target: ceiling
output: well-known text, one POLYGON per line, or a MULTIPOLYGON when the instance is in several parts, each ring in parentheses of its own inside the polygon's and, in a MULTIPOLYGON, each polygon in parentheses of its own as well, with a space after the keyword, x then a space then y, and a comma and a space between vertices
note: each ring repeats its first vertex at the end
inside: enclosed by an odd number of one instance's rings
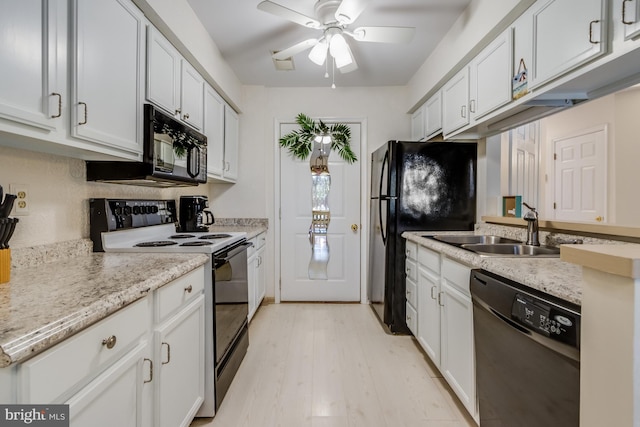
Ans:
MULTIPOLYGON (((293 56, 295 70, 290 71, 277 71, 270 52, 282 50, 304 40, 322 36, 321 30, 307 28, 257 9, 257 5, 262 0, 187 0, 190 4, 242 84, 275 87, 314 87, 331 85, 331 78, 324 78, 325 66, 318 66, 307 58, 308 50, 293 56)), ((406 85, 467 6, 471 0, 368 0, 366 8, 354 23, 347 27, 352 30, 360 26, 396 26, 416 28, 415 37, 407 44, 368 43, 347 39, 359 68, 345 75, 335 70, 335 82, 337 87, 354 86, 383 86, 406 85)), ((313 18, 315 0, 272 0, 279 4, 313 18)))

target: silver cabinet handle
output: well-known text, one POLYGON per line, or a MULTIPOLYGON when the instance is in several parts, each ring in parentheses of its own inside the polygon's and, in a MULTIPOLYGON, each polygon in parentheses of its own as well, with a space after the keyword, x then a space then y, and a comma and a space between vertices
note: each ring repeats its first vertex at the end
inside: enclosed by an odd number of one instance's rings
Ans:
POLYGON ((462 105, 464 106, 461 106, 461 117, 466 118, 466 105, 462 105))
POLYGON ((115 335, 112 335, 107 338, 103 339, 102 344, 104 347, 105 345, 107 349, 111 349, 116 345, 117 339, 115 335))
POLYGON ((632 1, 634 0, 623 0, 622 5, 622 17, 621 22, 626 25, 630 25, 635 23, 635 21, 627 21, 626 18, 626 7, 627 3, 632 1))
POLYGON ((166 342, 162 342, 161 345, 162 346, 166 345, 167 349, 167 360, 160 363, 163 365, 170 363, 171 357, 170 346, 171 345, 166 342))
POLYGON ((51 118, 57 118, 61 116, 62 108, 62 97, 60 93, 53 92, 52 94, 51 92, 51 96, 57 96, 58 98, 58 113, 55 115, 51 115, 51 118))
POLYGON ((599 41, 594 41, 593 38, 593 25, 602 21, 598 20, 594 20, 589 23, 589 42, 593 44, 598 44, 601 42, 599 41))
POLYGON ((175 110, 175 115, 179 115, 181 112, 181 108, 180 110, 179 108, 175 110))
POLYGON ((189 119, 189 114, 187 113, 183 115, 183 120, 185 120, 189 119))
POLYGON ((442 301, 442 296, 443 292, 439 292, 438 295, 438 303, 440 306, 444 306, 443 302, 442 301))
POLYGON ((470 111, 471 113, 475 113, 476 111, 475 107, 476 101, 472 99, 470 102, 470 111))
POLYGON ((153 379, 153 361, 147 358, 144 358, 143 361, 145 362, 149 362, 149 378, 148 380, 144 380, 143 383, 148 383, 152 381, 153 379))
POLYGON ((437 290, 437 287, 436 286, 432 286, 431 289, 431 298, 435 300, 437 298, 434 294, 434 290, 437 290))
POLYGON ((190 285, 184 288, 184 290, 185 292, 190 293, 191 293, 193 289, 192 285, 190 285))
POLYGON ((84 120, 78 123, 78 125, 83 125, 87 123, 88 110, 87 105, 85 102, 78 102, 78 105, 82 105, 84 108, 84 120))

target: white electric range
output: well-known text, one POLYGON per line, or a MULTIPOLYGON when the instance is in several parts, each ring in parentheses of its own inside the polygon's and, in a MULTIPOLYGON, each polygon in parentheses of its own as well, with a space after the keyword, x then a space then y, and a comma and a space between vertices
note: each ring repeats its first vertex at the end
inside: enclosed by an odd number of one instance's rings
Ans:
POLYGON ((91 237, 94 243, 94 251, 118 252, 173 253, 195 253, 210 254, 210 260, 204 265, 212 274, 205 275, 205 399, 196 416, 203 417, 214 417, 248 348, 248 298, 247 249, 250 245, 246 240, 246 232, 176 232, 177 214, 175 200, 146 200, 90 199, 91 237))

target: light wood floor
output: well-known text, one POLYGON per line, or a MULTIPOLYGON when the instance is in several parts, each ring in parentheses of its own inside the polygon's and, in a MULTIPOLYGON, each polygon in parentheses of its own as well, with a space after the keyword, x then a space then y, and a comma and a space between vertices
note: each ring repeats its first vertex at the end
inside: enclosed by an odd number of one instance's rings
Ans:
POLYGON ((429 427, 463 427, 475 425, 453 396, 437 370, 429 362, 412 337, 388 335, 384 332, 371 308, 361 304, 269 304, 261 307, 250 324, 250 348, 216 416, 212 419, 203 418, 194 420, 191 426, 228 427, 398 427, 402 426, 429 427))

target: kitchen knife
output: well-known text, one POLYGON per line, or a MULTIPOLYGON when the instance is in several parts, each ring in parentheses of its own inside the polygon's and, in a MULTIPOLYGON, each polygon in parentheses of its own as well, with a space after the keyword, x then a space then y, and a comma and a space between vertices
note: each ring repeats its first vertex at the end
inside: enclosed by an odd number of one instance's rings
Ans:
POLYGON ((3 194, 3 188, 0 184, 0 204, 2 204, 4 192, 3 194))
POLYGON ((5 235, 9 236, 8 235, 8 233, 10 229, 10 220, 7 218, 0 218, 0 249, 5 249, 5 235))
POLYGON ((16 195, 10 194, 6 194, 6 195, 2 204, 0 204, 0 218, 7 218, 9 215, 13 206, 14 202, 17 197, 16 195))
POLYGON ((19 221, 19 219, 17 218, 7 218, 11 220, 11 221, 8 234, 4 240, 4 248, 7 249, 9 248, 9 241, 11 238, 15 230, 16 226, 16 225, 19 221))

